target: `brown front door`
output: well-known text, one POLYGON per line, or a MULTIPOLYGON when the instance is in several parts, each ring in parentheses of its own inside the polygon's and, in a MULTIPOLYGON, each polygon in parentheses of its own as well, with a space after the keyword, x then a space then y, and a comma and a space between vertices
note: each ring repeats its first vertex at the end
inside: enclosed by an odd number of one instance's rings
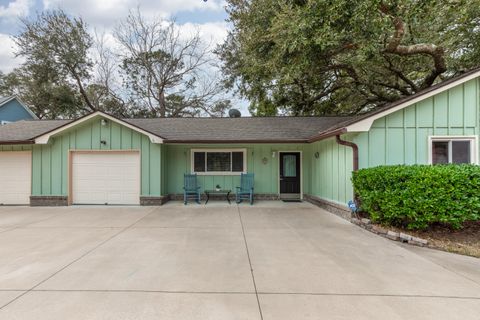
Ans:
POLYGON ((285 197, 300 198, 301 187, 300 168, 300 152, 280 152, 280 194, 285 197))

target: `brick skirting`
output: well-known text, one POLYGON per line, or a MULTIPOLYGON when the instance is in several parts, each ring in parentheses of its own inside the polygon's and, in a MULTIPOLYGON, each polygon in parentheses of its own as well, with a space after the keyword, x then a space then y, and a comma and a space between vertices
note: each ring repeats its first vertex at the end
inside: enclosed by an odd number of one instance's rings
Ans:
POLYGON ((324 209, 328 211, 349 221, 351 220, 352 216, 351 210, 346 206, 341 205, 336 203, 325 200, 316 196, 304 194, 304 200, 305 200, 324 209))
POLYGON ((168 195, 163 196, 156 197, 150 196, 141 196, 140 199, 140 205, 145 206, 158 206, 162 205, 170 200, 170 196, 168 195))
POLYGON ((67 206, 68 204, 68 200, 66 196, 30 196, 30 206, 67 206))
MULTIPOLYGON (((277 194, 254 194, 254 201, 257 200, 279 200, 279 195, 277 194)), ((183 201, 183 194, 170 194, 169 197, 170 200, 183 201)), ((225 195, 221 195, 211 194, 210 196, 210 200, 226 200, 225 195)), ((235 200, 235 193, 231 192, 229 196, 231 202, 235 200)), ((203 193, 200 194, 202 201, 206 200, 206 195, 203 193)))

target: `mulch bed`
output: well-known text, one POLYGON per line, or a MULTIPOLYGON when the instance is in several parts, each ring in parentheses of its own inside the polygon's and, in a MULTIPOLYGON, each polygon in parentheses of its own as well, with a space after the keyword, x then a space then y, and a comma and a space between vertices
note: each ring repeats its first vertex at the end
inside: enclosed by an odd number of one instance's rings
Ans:
POLYGON ((438 225, 433 226, 426 230, 419 231, 415 230, 408 230, 392 227, 387 228, 398 232, 402 232, 428 240, 428 246, 447 251, 480 258, 480 221, 472 221, 464 223, 464 227, 459 230, 455 230, 446 226, 438 225))

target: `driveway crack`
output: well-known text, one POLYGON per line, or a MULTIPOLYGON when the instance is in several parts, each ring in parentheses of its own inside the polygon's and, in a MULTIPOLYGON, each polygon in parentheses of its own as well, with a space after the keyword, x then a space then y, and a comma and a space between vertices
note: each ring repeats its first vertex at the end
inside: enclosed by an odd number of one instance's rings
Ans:
POLYGON ((263 315, 260 302, 259 300, 259 296, 255 279, 254 272, 250 256, 248 244, 246 237, 245 230, 240 210, 239 206, 237 204, 237 209, 240 222, 242 230, 243 237, 247 255, 250 268, 250 271, 252 276, 252 280, 254 288, 258 306, 261 320, 263 320, 263 315))

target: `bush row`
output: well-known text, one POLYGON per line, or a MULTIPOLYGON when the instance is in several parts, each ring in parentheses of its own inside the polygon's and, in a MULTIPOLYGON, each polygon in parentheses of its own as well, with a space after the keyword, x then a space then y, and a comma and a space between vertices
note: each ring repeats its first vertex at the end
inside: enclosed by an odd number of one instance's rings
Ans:
POLYGON ((444 224, 459 229, 465 221, 480 220, 480 166, 472 165, 445 165, 381 166, 372 168, 362 169, 353 173, 352 180, 357 196, 360 202, 360 209, 369 214, 373 222, 388 224, 394 226, 405 227, 409 229, 424 229, 433 224, 444 224))

